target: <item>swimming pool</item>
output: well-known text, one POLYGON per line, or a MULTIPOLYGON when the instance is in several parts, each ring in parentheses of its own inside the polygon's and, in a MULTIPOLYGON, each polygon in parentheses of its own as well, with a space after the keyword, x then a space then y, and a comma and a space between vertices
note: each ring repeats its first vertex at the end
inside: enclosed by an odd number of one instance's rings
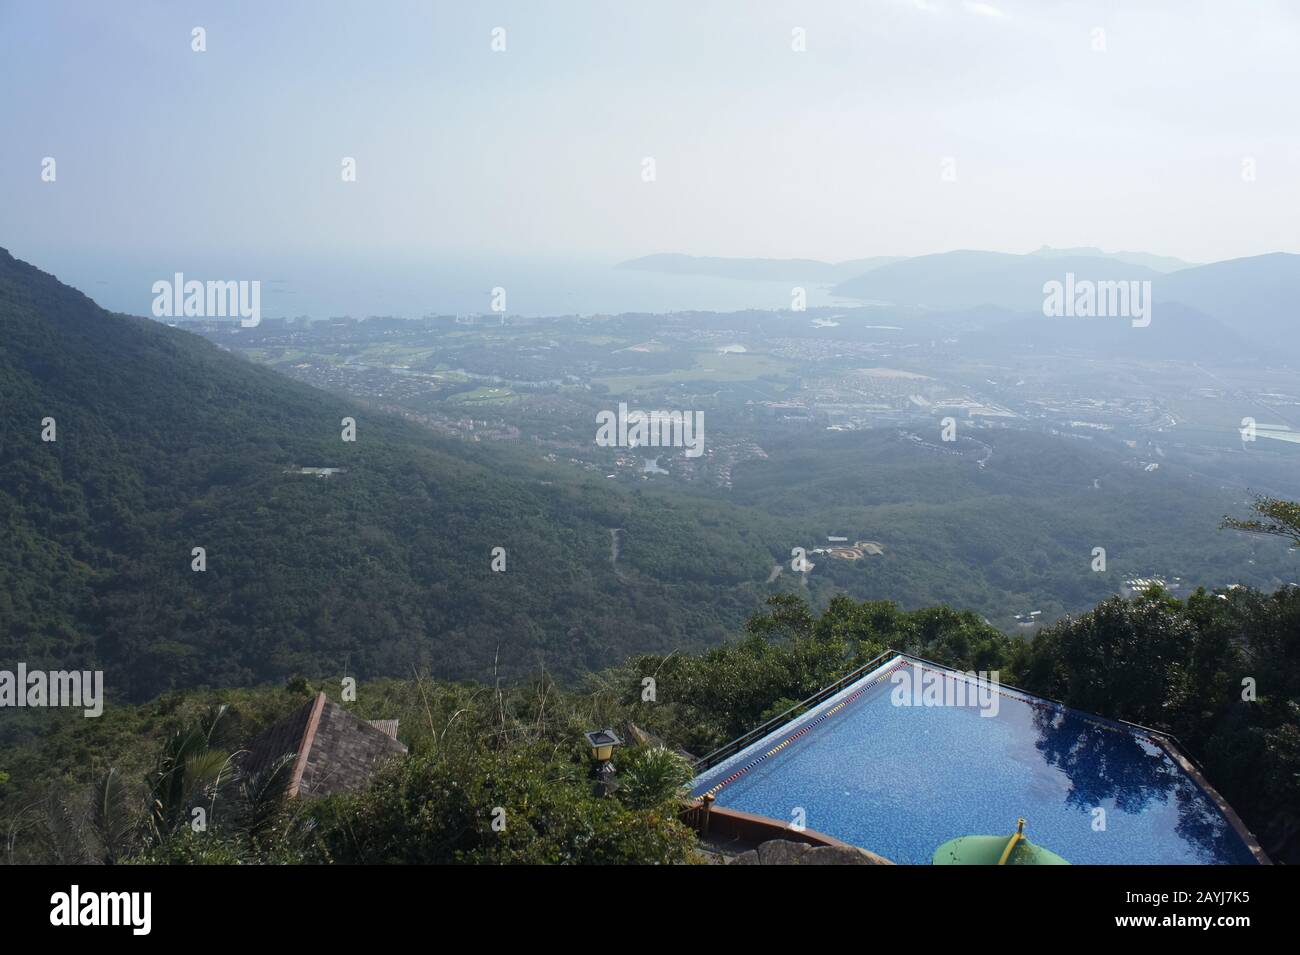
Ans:
POLYGON ((1136 727, 1081 713, 1018 691, 986 683, 900 654, 788 723, 698 776, 691 785, 694 796, 713 792, 717 805, 792 822, 876 852, 898 863, 928 864, 937 846, 960 835, 1009 835, 1023 815, 1028 839, 1076 864, 1256 864, 1249 846, 1203 787, 1168 751, 1164 742, 1136 727), (902 696, 904 687, 934 686, 949 694, 948 705, 929 705, 921 695, 902 696))

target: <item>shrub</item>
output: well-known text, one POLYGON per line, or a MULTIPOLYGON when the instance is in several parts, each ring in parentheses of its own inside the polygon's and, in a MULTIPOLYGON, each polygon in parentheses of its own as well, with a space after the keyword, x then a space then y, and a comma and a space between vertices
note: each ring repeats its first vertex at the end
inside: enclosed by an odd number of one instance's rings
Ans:
POLYGON ((321 838, 335 862, 373 864, 521 863, 536 864, 674 863, 686 861, 694 835, 676 820, 674 806, 636 811, 616 799, 599 796, 584 767, 554 755, 554 747, 543 744, 518 744, 500 751, 477 749, 419 755, 388 765, 365 793, 326 801, 314 810, 321 838))
POLYGON ((671 808, 670 804, 682 796, 685 788, 693 777, 692 769, 683 758, 663 746, 640 746, 624 751, 616 761, 619 775, 617 795, 624 804, 634 809, 671 808))

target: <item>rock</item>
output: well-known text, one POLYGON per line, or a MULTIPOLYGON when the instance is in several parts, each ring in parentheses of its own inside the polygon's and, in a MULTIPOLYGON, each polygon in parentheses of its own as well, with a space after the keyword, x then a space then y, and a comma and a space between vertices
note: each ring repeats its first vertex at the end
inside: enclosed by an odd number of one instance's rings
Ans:
POLYGON ((803 860, 803 856, 812 851, 812 846, 804 843, 782 840, 773 840, 760 844, 757 848, 760 864, 767 865, 785 865, 800 864, 803 860))
POLYGON ((800 860, 801 864, 812 865, 892 865, 889 860, 863 849, 849 846, 825 846, 823 847, 814 847, 800 860))
POLYGON ((730 864, 735 865, 893 865, 890 861, 866 850, 850 846, 818 846, 786 840, 770 840, 759 845, 756 850, 750 850, 734 858, 730 864))

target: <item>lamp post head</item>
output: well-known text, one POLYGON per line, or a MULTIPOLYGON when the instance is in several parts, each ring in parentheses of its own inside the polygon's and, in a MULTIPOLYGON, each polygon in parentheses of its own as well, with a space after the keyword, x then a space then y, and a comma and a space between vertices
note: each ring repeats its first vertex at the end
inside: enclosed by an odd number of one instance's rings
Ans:
POLYGON ((613 730, 608 728, 585 733, 585 737, 591 748, 593 757, 597 761, 602 763, 606 762, 611 758, 614 748, 623 742, 613 730))

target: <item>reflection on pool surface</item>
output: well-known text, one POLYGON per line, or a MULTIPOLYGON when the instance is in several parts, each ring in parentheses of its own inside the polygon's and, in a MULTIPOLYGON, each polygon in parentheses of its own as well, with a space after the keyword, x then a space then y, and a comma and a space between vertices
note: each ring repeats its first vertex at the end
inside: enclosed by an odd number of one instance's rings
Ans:
POLYGON ((969 678, 901 655, 698 777, 691 785, 696 796, 713 790, 718 805, 790 822, 801 809, 805 826, 904 863, 928 864, 935 849, 950 838, 971 834, 1009 834, 1023 815, 1029 839, 1076 864, 1254 864, 1257 859, 1211 798, 1156 740, 1133 726, 1100 719, 1005 688, 998 688, 995 716, 981 715, 979 706, 898 706, 891 701, 897 680, 924 678, 952 687, 969 678))

